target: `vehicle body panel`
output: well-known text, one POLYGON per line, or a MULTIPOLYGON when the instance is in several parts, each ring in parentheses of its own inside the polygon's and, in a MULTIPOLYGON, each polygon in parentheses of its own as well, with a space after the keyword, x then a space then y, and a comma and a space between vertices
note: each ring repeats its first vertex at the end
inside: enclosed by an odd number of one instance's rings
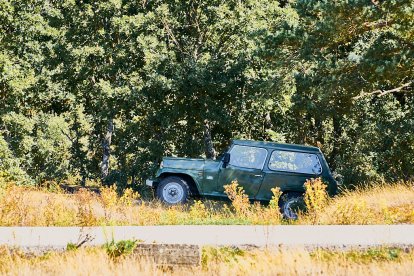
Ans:
POLYGON ((202 194, 209 195, 216 195, 220 193, 217 190, 218 181, 218 177, 220 173, 222 166, 222 162, 220 161, 208 160, 205 161, 204 172, 204 176, 202 184, 202 194))
POLYGON ((204 167, 205 161, 204 159, 181 158, 171 157, 166 157, 164 158, 163 159, 163 166, 167 168, 181 169, 190 170, 197 170, 202 171, 204 167))
POLYGON ((204 159, 175 158, 173 157, 164 157, 163 160, 163 167, 158 170, 156 174, 156 178, 155 183, 160 182, 158 181, 166 176, 173 175, 186 175, 192 179, 197 187, 198 191, 202 191, 202 184, 204 180, 204 173, 203 173, 205 161, 204 159))
POLYGON ((222 168, 218 177, 217 187, 216 188, 218 192, 224 194, 224 186, 231 183, 232 181, 237 180, 239 186, 243 187, 244 191, 250 197, 248 198, 254 199, 260 188, 263 179, 263 175, 262 170, 258 169, 244 168, 237 167, 235 166, 229 165, 225 168, 222 168))

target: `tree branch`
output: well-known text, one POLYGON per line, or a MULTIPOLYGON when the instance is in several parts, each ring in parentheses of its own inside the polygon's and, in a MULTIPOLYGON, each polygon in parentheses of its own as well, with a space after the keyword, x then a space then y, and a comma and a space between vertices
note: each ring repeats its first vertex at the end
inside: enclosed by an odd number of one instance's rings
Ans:
POLYGON ((355 100, 357 100, 364 97, 369 96, 376 95, 379 97, 381 97, 390 93, 399 92, 406 92, 401 90, 408 87, 413 83, 413 81, 409 81, 411 82, 406 83, 399 87, 393 89, 387 90, 376 90, 372 92, 368 93, 363 93, 355 97, 352 98, 355 100))
POLYGON ((173 33, 166 20, 161 21, 163 22, 165 31, 166 31, 168 36, 169 36, 172 41, 176 46, 180 52, 184 52, 183 51, 180 45, 180 44, 175 37, 173 33))
POLYGON ((66 136, 71 143, 74 144, 74 139, 71 138, 70 135, 65 132, 61 129, 60 128, 61 133, 66 136))

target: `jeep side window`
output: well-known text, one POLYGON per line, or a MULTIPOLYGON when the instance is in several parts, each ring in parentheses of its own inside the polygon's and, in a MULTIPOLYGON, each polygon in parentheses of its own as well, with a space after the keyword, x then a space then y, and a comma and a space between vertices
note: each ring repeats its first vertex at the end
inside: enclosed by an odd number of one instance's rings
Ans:
POLYGON ((231 155, 229 164, 234 166, 246 168, 257 169, 262 169, 267 155, 267 150, 263 148, 243 146, 238 145, 234 145, 230 152, 231 155))
POLYGON ((274 150, 270 158, 268 167, 272 170, 285 171, 298 173, 315 174, 317 175, 322 173, 322 167, 319 159, 317 155, 313 154, 298 152, 290 152, 288 151, 274 150))

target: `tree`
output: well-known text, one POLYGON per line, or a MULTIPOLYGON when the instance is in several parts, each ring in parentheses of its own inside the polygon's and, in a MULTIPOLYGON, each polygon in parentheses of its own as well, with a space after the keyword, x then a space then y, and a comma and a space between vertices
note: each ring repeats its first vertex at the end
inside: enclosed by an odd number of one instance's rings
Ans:
POLYGON ((153 173, 164 155, 174 155, 213 158, 226 147, 230 139, 239 138, 310 144, 320 146, 328 158, 332 168, 344 174, 348 183, 385 179, 409 179, 413 174, 411 167, 413 160, 413 67, 414 9, 412 1, 369 1, 363 0, 320 1, 306 0, 284 1, 240 1, 206 0, 179 1, 167 0, 145 1, 117 0, 71 1, 5 0, 0 3, 0 139, 2 159, 0 169, 9 171, 12 163, 33 180, 40 181, 79 176, 83 185, 88 178, 103 178, 105 183, 136 184, 153 173))
MULTIPOLYGON (((354 183, 372 179, 377 179, 387 175, 390 168, 379 166, 381 153, 388 149, 384 149, 384 136, 380 130, 372 131, 380 125, 389 124, 397 113, 402 123, 411 121, 406 115, 411 114, 412 98, 409 94, 412 90, 414 54, 412 45, 413 29, 412 17, 414 8, 411 1, 391 1, 383 2, 355 0, 357 1, 295 1, 294 6, 299 18, 299 23, 293 28, 287 28, 278 36, 270 40, 270 47, 291 47, 286 64, 294 64, 294 73, 296 90, 292 97, 293 104, 288 113, 287 137, 289 141, 319 145, 327 154, 332 168, 346 173, 348 182, 354 183), (371 135, 380 135, 378 142, 373 144, 371 135), (390 97, 378 98, 389 93, 390 97)), ((402 146, 411 155, 412 148, 402 140, 395 140, 399 152, 402 146)), ((405 124, 403 132, 409 135, 413 130, 405 124)), ((280 50, 275 48, 273 57, 280 50)), ((398 177, 406 177, 400 172, 398 177)))

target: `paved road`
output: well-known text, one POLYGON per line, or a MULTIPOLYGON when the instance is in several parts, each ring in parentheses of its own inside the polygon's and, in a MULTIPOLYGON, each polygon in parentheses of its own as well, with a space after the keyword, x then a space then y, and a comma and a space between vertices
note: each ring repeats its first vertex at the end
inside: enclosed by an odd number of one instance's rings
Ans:
POLYGON ((84 245, 100 245, 112 240, 118 241, 120 240, 137 239, 148 243, 177 244, 210 245, 232 245, 236 246, 249 245, 261 247, 268 246, 311 247, 334 247, 338 248, 375 246, 382 245, 391 245, 414 246, 414 225, 366 226, 233 226, 192 226, 181 225, 177 226, 126 226, 104 227, 0 227, 0 245, 6 245, 27 248, 45 248, 64 249, 68 243, 79 243, 88 236, 90 238, 84 245))

